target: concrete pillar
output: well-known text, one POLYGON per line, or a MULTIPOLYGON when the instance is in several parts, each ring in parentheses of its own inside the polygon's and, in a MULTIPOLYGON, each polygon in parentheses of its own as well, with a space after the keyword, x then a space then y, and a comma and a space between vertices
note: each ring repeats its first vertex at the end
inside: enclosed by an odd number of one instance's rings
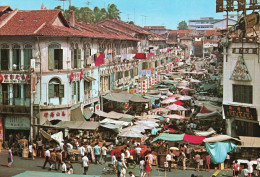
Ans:
POLYGON ((10 71, 14 70, 12 69, 13 65, 13 51, 11 48, 9 51, 9 71, 10 71))
POLYGON ((13 105, 14 99, 14 97, 13 90, 14 92, 13 88, 13 84, 9 84, 8 86, 9 92, 9 105, 13 105))
POLYGON ((20 105, 25 105, 24 91, 24 84, 21 84, 21 100, 20 105))
POLYGON ((22 48, 21 52, 21 56, 20 60, 21 58, 20 65, 19 67, 21 67, 18 69, 23 70, 24 68, 24 50, 22 48))

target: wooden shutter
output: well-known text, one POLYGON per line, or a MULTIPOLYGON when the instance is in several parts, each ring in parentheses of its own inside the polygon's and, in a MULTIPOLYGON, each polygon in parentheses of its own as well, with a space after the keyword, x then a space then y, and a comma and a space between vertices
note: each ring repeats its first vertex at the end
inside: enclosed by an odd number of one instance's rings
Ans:
POLYGON ((49 84, 49 90, 48 88, 49 94, 49 98, 54 98, 54 84, 49 84))
POLYGON ((74 68, 74 56, 75 58, 74 53, 74 49, 72 49, 71 52, 71 68, 74 68))
POLYGON ((59 97, 62 98, 64 97, 64 86, 65 85, 61 84, 59 86, 59 97))
POLYGON ((81 49, 77 49, 77 68, 80 68, 81 66, 81 49))
MULTIPOLYGON (((49 48, 48 51, 48 68, 49 70, 53 70, 54 68, 54 49, 53 48, 49 48)), ((54 92, 53 93, 54 95, 54 92)))
POLYGON ((32 49, 25 49, 24 52, 24 69, 26 69, 26 70, 30 68, 30 60, 32 57, 32 49))
POLYGON ((0 84, 0 103, 3 104, 3 95, 2 88, 2 84, 0 84))
POLYGON ((59 55, 58 64, 59 68, 57 69, 63 69, 63 49, 59 49, 59 55))

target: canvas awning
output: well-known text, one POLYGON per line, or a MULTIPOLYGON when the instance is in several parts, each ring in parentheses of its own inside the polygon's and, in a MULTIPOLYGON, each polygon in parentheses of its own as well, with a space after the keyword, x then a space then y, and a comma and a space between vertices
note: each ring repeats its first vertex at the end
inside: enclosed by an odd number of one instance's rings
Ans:
POLYGON ((211 143, 225 141, 229 140, 233 139, 231 140, 241 141, 237 139, 227 135, 218 135, 216 136, 204 139, 203 142, 206 142, 211 143))
POLYGON ((88 122, 84 120, 85 121, 62 121, 57 124, 60 128, 76 129, 81 130, 96 130, 98 128, 99 124, 99 122, 88 122))
POLYGON ((101 124, 100 126, 105 128, 110 129, 117 133, 120 133, 118 132, 122 129, 123 125, 108 124, 101 124))
POLYGON ((212 128, 210 128, 206 131, 194 130, 194 134, 198 136, 208 136, 217 132, 212 128))
POLYGON ((84 80, 88 82, 90 82, 96 80, 96 79, 90 76, 84 76, 84 80))
POLYGON ((90 109, 91 108, 87 107, 83 109, 83 114, 84 118, 88 120, 89 119, 90 119, 93 114, 90 109))
POLYGON ((123 118, 130 119, 134 118, 134 116, 127 114, 120 113, 112 111, 108 113, 101 111, 96 111, 95 114, 100 115, 98 116, 114 119, 118 119, 116 120, 123 118))
POLYGON ((82 113, 80 105, 77 105, 75 109, 74 107, 72 108, 71 109, 71 121, 85 121, 85 119, 82 113))
POLYGON ((250 147, 255 148, 253 147, 257 148, 260 148, 260 137, 253 137, 243 136, 239 136, 239 138, 241 141, 241 145, 238 147, 250 147))
POLYGON ((154 142, 158 140, 173 141, 182 141, 184 136, 184 134, 173 134, 165 133, 161 133, 160 135, 155 138, 154 138, 152 142, 154 142))

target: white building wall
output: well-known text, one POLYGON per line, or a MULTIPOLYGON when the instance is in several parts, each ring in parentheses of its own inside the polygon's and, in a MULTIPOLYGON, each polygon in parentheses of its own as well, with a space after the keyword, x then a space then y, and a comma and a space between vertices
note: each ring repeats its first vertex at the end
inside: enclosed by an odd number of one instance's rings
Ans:
MULTIPOLYGON (((243 54, 232 54, 232 48, 240 48, 242 44, 240 43, 234 43, 230 44, 227 58, 224 54, 223 67, 223 86, 224 84, 223 93, 223 104, 226 104, 237 105, 256 108, 257 112, 258 120, 260 123, 260 91, 259 93, 260 87, 259 77, 260 75, 260 60, 258 63, 258 55, 252 54, 244 54, 243 57, 248 69, 250 75, 252 80, 247 82, 248 81, 238 81, 230 80, 230 78, 233 72, 236 63, 239 55, 240 56, 243 54), (253 102, 252 104, 240 103, 233 102, 233 89, 232 85, 234 84, 241 85, 252 85, 253 87, 253 102)), ((257 44, 252 44, 246 43, 248 44, 244 44, 244 48, 255 48, 257 44)))

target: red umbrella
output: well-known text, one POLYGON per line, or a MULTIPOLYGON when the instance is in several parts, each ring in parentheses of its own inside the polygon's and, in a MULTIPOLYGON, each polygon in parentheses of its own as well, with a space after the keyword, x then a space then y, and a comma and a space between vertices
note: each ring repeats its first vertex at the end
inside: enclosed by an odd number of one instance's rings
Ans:
POLYGON ((174 102, 174 104, 182 106, 183 105, 185 104, 179 100, 178 100, 174 102))

